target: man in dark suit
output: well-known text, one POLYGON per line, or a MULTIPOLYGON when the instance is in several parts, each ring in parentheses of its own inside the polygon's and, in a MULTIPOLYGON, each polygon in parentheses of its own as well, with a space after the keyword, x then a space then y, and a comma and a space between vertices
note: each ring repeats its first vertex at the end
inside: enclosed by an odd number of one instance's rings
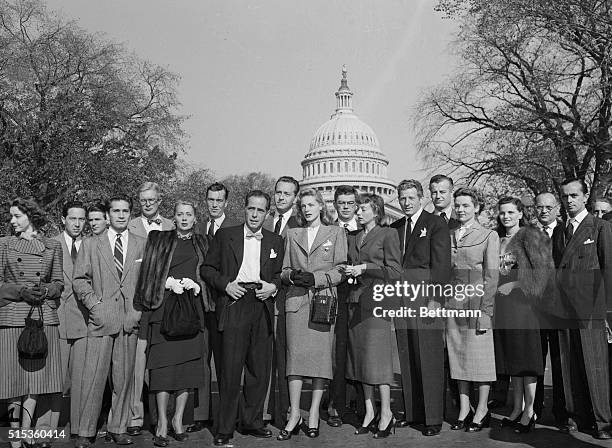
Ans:
MULTIPOLYGON (((339 428, 344 422, 357 424, 359 420, 355 414, 365 412, 363 392, 361 384, 345 380, 348 337, 348 283, 345 281, 337 286, 338 301, 338 312, 335 327, 335 346, 334 375, 329 387, 330 400, 328 406, 328 425, 339 428), (350 406, 351 398, 355 403, 355 409, 350 406), (349 397, 347 393, 347 386, 353 394, 349 397)), ((338 217, 334 224, 344 228, 347 234, 361 228, 356 218, 357 202, 359 195, 357 189, 348 185, 339 185, 334 192, 334 204, 338 217)))
MULTIPOLYGON (((128 231, 145 239, 151 230, 165 231, 174 229, 174 225, 173 221, 160 215, 159 210, 162 201, 160 188, 158 184, 153 182, 145 182, 138 188, 138 198, 141 209, 141 215, 130 220, 128 227, 128 231)), ((139 338, 137 343, 134 374, 134 385, 132 391, 130 414, 130 420, 128 424, 127 433, 131 436, 135 436, 140 435, 144 420, 144 409, 142 397, 143 385, 145 377, 146 357, 146 339, 139 338)))
MULTIPOLYGON (((207 236, 210 244, 219 229, 234 226, 239 223, 227 217, 225 213, 228 203, 229 191, 225 185, 219 182, 215 182, 207 187, 206 194, 206 204, 208 219, 204 222, 200 224, 196 224, 194 232, 207 236)), ((207 355, 207 361, 212 372, 211 360, 214 358, 215 370, 215 377, 218 383, 220 378, 221 360, 223 352, 222 347, 222 338, 221 334, 218 330, 218 320, 214 311, 204 313, 205 324, 208 329, 210 349, 207 355)), ((200 403, 194 409, 194 424, 187 428, 187 432, 197 432, 202 430, 206 425, 208 409, 212 409, 212 394, 208 394, 209 398, 209 404, 200 403)), ((204 399, 206 391, 198 391, 198 403, 204 399)), ((216 294, 213 290, 213 299, 216 303, 216 294)))
MULTIPOLYGON (((275 422, 276 426, 285 427, 289 405, 289 393, 286 375, 286 336, 284 298, 287 288, 281 287, 275 298, 274 343, 274 352, 272 361, 271 378, 270 386, 266 398, 264 420, 271 419, 275 422)), ((274 197, 276 211, 272 217, 270 213, 264 222, 263 228, 281 236, 285 239, 288 229, 299 227, 293 207, 299 190, 299 182, 291 176, 282 176, 276 181, 274 197)))
POLYGON ((436 174, 430 179, 429 188, 431 199, 434 206, 434 214, 441 217, 447 222, 449 229, 453 229, 459 226, 459 225, 453 205, 453 194, 454 184, 452 178, 441 174, 436 174))
MULTIPOLYGON (((559 343, 559 330, 545 325, 540 331, 542 344, 542 358, 545 364, 548 354, 550 353, 552 376, 553 401, 552 412, 558 427, 567 432, 575 431, 577 429, 574 423, 568 420, 563 389, 563 381, 559 343)), ((556 198, 552 193, 544 192, 536 196, 535 201, 536 216, 538 221, 538 227, 551 239, 555 229, 559 225, 557 218, 559 211, 559 204, 556 198)), ((545 393, 544 376, 538 377, 534 408, 536 415, 541 416, 543 411, 545 393)))
MULTIPOLYGON (((406 421, 416 423, 424 422, 423 434, 427 436, 439 435, 443 419, 444 387, 444 362, 443 323, 441 319, 404 318, 395 320, 396 331, 404 397, 406 421)), ((404 180, 398 186, 399 202, 406 216, 394 222, 391 226, 398 231, 402 253, 403 280, 413 284, 443 284, 449 281, 451 264, 451 252, 448 226, 444 219, 425 211, 422 206, 423 188, 417 180, 404 180)), ((440 304, 431 297, 417 297, 414 301, 404 296, 402 305, 418 309, 420 305, 436 309, 440 304)))
POLYGON ((567 410, 580 427, 595 427, 594 437, 600 439, 611 439, 612 414, 610 408, 610 390, 608 364, 608 352, 605 322, 612 303, 612 225, 588 213, 586 209, 588 190, 583 180, 570 179, 563 182, 561 188, 561 198, 568 216, 568 222, 555 228, 553 232, 553 256, 557 270, 557 284, 564 313, 570 319, 571 327, 560 332, 559 341, 567 410))
POLYGON ((217 307, 216 312, 219 317, 219 330, 222 334, 223 351, 219 397, 220 401, 214 443, 218 446, 227 444, 232 437, 239 415, 242 432, 252 436, 266 438, 271 437, 271 431, 264 427, 263 416, 263 406, 269 383, 270 365, 272 354, 274 306, 273 297, 279 289, 284 249, 282 237, 261 228, 270 208, 270 196, 261 191, 255 190, 247 194, 245 202, 245 225, 220 230, 213 240, 201 272, 204 279, 217 293, 217 307), (244 369, 244 395, 240 394, 241 377, 244 369))
POLYGON ((78 375, 82 378, 82 391, 79 409, 80 415, 76 448, 88 447, 96 434, 96 424, 101 410, 104 387, 110 372, 112 380, 112 405, 108 423, 108 433, 116 444, 123 445, 134 443, 126 432, 129 420, 135 356, 140 315, 133 307, 134 293, 146 242, 144 238, 130 233, 127 229, 132 208, 132 200, 129 196, 118 195, 106 201, 110 226, 108 231, 84 240, 78 253, 73 275, 73 287, 76 297, 88 309, 87 335, 85 360, 78 375))

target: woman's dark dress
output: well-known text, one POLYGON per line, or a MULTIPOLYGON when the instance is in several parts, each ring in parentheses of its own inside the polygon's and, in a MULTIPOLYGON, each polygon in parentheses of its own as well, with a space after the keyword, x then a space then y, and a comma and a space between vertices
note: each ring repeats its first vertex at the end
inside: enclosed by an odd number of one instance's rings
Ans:
MULTIPOLYGON (((160 332, 166 299, 159 308, 151 312, 149 319, 148 338, 148 350, 147 369, 150 369, 150 391, 170 391, 200 387, 203 381, 202 360, 204 334, 201 330, 194 338, 178 340, 167 340, 160 332)), ((173 256, 168 275, 178 280, 185 278, 196 279, 196 267, 198 259, 192 240, 178 240, 173 256)), ((196 300, 201 299, 198 294, 196 300)))
MULTIPOLYGON (((494 340, 496 369, 498 375, 506 375, 522 377, 543 375, 544 367, 542 355, 538 315, 532 304, 533 300, 528 299, 517 285, 508 295, 497 294, 495 301, 495 321, 494 340)), ((518 280, 518 265, 513 254, 505 251, 510 238, 504 237, 502 241, 502 247, 500 259, 500 285, 518 280)))

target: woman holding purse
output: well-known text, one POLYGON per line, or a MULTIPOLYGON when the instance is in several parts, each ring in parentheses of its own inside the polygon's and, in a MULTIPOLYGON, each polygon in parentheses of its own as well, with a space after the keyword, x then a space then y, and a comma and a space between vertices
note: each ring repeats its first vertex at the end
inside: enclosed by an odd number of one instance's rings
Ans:
POLYGON ((491 414, 487 405, 491 382, 496 380, 495 360, 492 324, 494 301, 499 273, 498 266, 499 239, 496 232, 486 229, 479 223, 477 217, 484 206, 479 194, 474 189, 462 188, 454 192, 454 207, 461 227, 451 230, 452 270, 455 296, 448 300, 446 308, 479 312, 479 316, 451 317, 447 318, 446 341, 448 350, 450 373, 451 378, 457 380, 459 392, 460 406, 458 421, 451 425, 451 430, 464 430, 468 432, 477 432, 490 425, 491 414), (474 412, 470 401, 471 382, 478 383, 478 404, 474 412), (466 295, 466 285, 472 285, 475 291, 481 289, 482 293, 466 295))
POLYGON ((356 232, 351 232, 348 237, 348 256, 350 265, 344 267, 344 272, 352 281, 349 294, 349 327, 346 378, 362 383, 364 392, 366 413, 361 427, 355 431, 355 435, 368 434, 375 419, 374 396, 374 387, 378 386, 381 402, 381 408, 378 430, 374 430, 374 438, 386 438, 395 424, 390 406, 390 384, 394 381, 392 341, 395 336, 390 320, 373 316, 374 307, 382 306, 389 309, 393 308, 389 302, 373 301, 373 290, 376 285, 390 284, 400 279, 401 269, 401 256, 398 232, 388 227, 380 227, 385 218, 384 203, 382 197, 372 194, 364 194, 359 199, 359 206, 356 213, 362 229, 356 232))
MULTIPOLYGON (((0 239, 0 354, 3 373, 0 377, 0 399, 7 401, 11 428, 29 429, 39 395, 61 393, 63 385, 57 309, 63 288, 62 249, 60 242, 43 236, 38 230, 47 223, 42 210, 33 200, 17 198, 10 205, 11 224, 14 235, 0 239), (37 359, 23 359, 18 352, 18 341, 24 329, 25 320, 31 313, 31 319, 43 319, 43 329, 47 344, 47 356, 37 359)), ((38 419, 52 424, 50 415, 42 415, 38 419)), ((47 413, 53 412, 58 417, 58 410, 49 409, 47 413)), ((26 447, 31 444, 24 441, 26 447)))
POLYGON ((136 310, 143 311, 140 325, 141 337, 147 340, 148 353, 146 366, 150 371, 149 391, 156 393, 157 411, 157 424, 153 442, 155 446, 166 447, 169 443, 168 434, 180 442, 187 438, 182 422, 189 389, 208 387, 210 375, 207 359, 207 339, 204 324, 204 311, 211 311, 213 306, 200 273, 208 248, 207 238, 192 231, 196 219, 194 203, 179 200, 175 206, 174 218, 177 230, 149 232, 134 301, 136 310), (166 416, 170 392, 176 393, 175 411, 170 429, 166 416), (179 305, 193 311, 187 314, 178 312, 179 305))
POLYGON ((307 436, 314 438, 319 436, 319 408, 324 389, 325 380, 332 379, 332 349, 334 337, 334 324, 314 323, 311 318, 311 303, 315 295, 320 292, 329 296, 335 294, 335 288, 343 279, 340 265, 346 263, 347 253, 347 243, 344 229, 328 225, 325 203, 320 193, 314 189, 305 189, 299 193, 297 206, 298 212, 297 219, 302 227, 287 230, 283 269, 281 278, 288 287, 285 301, 287 344, 287 371, 291 410, 289 419, 284 429, 278 435, 278 440, 289 440, 292 434, 297 434, 301 425, 307 436), (312 398, 307 426, 303 424, 300 413, 300 400, 304 376, 312 378, 312 398))

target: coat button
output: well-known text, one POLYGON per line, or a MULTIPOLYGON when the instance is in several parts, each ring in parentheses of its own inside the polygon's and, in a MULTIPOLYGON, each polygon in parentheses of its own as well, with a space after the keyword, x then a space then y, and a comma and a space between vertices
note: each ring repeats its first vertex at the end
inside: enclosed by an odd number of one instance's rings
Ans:
POLYGON ((17 261, 20 262, 22 261, 22 258, 17 258, 17 261))
POLYGON ((36 276, 40 276, 40 273, 38 272, 35 273, 36 276))
POLYGON ((20 272, 19 275, 20 276, 24 276, 24 272, 20 272))

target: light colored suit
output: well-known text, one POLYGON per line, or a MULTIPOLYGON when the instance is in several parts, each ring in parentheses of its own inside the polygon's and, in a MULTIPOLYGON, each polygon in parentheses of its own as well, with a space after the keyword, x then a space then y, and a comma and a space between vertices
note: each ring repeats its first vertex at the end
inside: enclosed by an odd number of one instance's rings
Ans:
POLYGON ((315 324, 310 322, 309 315, 310 302, 316 290, 326 288, 328 284, 326 274, 330 277, 333 289, 344 279, 338 265, 346 263, 347 257, 347 241, 344 229, 336 226, 321 225, 310 249, 308 249, 308 228, 288 229, 286 238, 282 277, 285 284, 289 284, 286 295, 285 305, 287 336, 287 375, 295 375, 327 378, 332 379, 332 351, 334 335, 334 326, 315 324), (298 270, 314 273, 315 285, 309 289, 291 284, 290 279, 291 270, 298 270))
MULTIPOLYGON (((133 384, 130 408, 130 416, 128 426, 133 427, 137 426, 142 427, 144 422, 144 408, 142 398, 143 383, 148 381, 148 375, 145 374, 146 366, 146 351, 147 343, 146 339, 138 338, 136 349, 133 384)), ((128 230, 131 234, 135 234, 146 239, 148 238, 148 233, 143 222, 142 216, 131 219, 128 225, 128 230)), ((173 221, 167 218, 160 216, 161 222, 161 231, 173 230, 175 226, 173 221)))
POLYGON ((112 406, 107 429, 114 433, 125 433, 128 423, 138 325, 141 313, 133 309, 133 298, 146 242, 144 238, 130 233, 124 255, 123 272, 120 279, 116 268, 107 233, 84 240, 79 251, 73 277, 73 288, 77 297, 89 311, 87 334, 86 360, 82 375, 83 385, 79 410, 81 414, 78 431, 78 436, 91 437, 96 434, 96 424, 100 413, 105 383, 112 363, 112 406))

